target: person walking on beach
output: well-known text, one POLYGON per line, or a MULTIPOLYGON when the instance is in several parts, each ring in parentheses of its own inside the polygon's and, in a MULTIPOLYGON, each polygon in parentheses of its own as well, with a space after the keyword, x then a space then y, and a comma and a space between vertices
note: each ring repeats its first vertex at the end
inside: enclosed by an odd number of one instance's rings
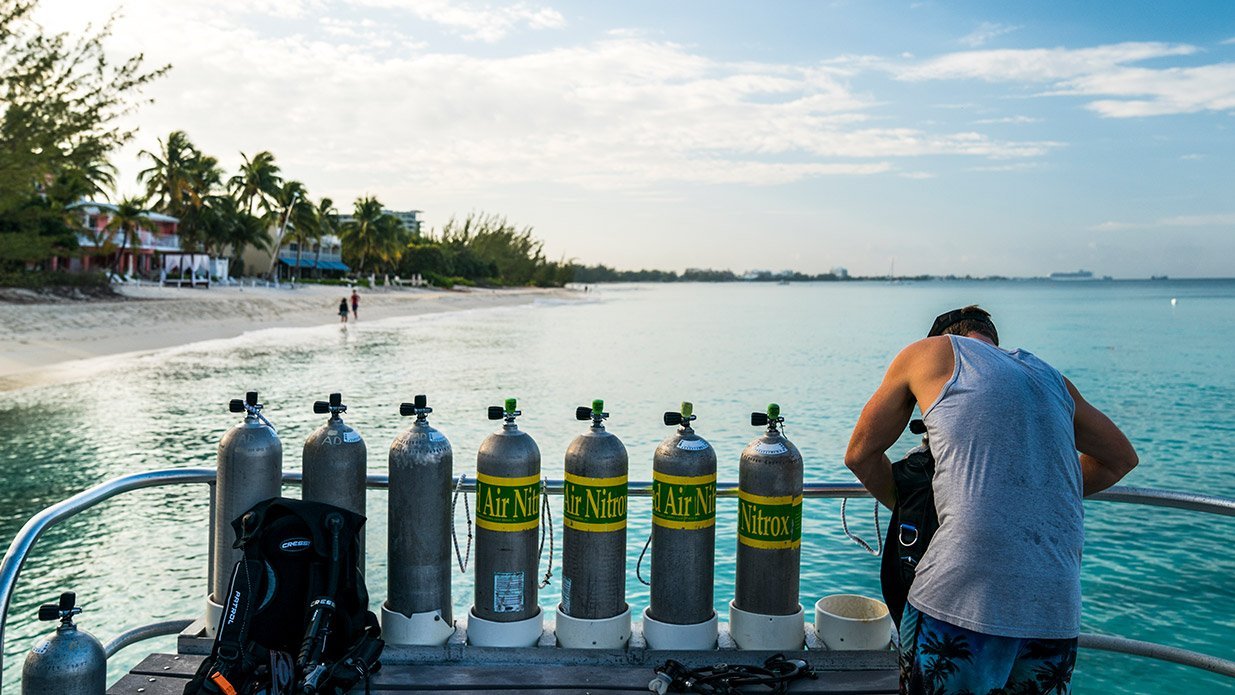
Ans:
POLYGON ((349 314, 347 297, 344 297, 340 302, 338 309, 341 323, 347 323, 349 314))
POLYGON ((935 463, 932 487, 940 524, 917 569, 900 624, 900 693, 1019 692, 1028 684, 1047 692, 1069 693, 1080 628, 1080 564, 1084 537, 1082 498, 1115 484, 1137 465, 1138 458, 1128 439, 1109 418, 1083 398, 1074 385, 1046 362, 1023 350, 1003 350, 990 314, 975 305, 939 315, 926 338, 908 345, 892 361, 880 386, 865 406, 853 431, 844 461, 871 494, 889 508, 896 504, 896 490, 887 451, 904 431, 915 404, 921 409, 935 463))
POLYGON ((351 302, 351 306, 352 316, 354 319, 358 319, 358 306, 360 298, 357 291, 354 287, 350 296, 351 302))

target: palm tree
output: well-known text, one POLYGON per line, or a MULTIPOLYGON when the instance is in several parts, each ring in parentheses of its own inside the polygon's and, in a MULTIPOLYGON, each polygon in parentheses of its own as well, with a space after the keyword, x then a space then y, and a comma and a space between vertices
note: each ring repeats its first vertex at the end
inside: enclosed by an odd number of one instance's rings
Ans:
POLYGON ((296 277, 300 277, 303 248, 305 244, 315 239, 317 235, 316 209, 308 199, 307 191, 300 181, 287 181, 278 191, 274 197, 269 216, 271 222, 277 225, 283 236, 275 241, 276 253, 285 241, 293 241, 297 244, 296 267, 296 277))
POLYGON ((243 163, 238 174, 228 181, 229 188, 241 206, 251 215, 255 214, 255 209, 258 205, 269 212, 272 200, 277 196, 282 184, 279 167, 275 163, 273 154, 267 150, 258 153, 251 159, 242 153, 243 163))
POLYGON ((147 199, 152 201, 155 207, 173 214, 181 214, 188 205, 200 206, 202 196, 208 191, 203 191, 200 179, 203 173, 203 163, 199 161, 202 156, 189 140, 186 132, 177 130, 170 133, 165 142, 160 139, 158 152, 140 151, 139 156, 151 160, 151 166, 138 173, 138 183, 145 183, 147 199))
POLYGON ((331 198, 322 198, 319 202, 314 215, 316 227, 317 245, 315 264, 315 276, 321 278, 321 254, 324 237, 337 235, 337 210, 334 206, 331 198))
POLYGON ((121 241, 112 264, 112 272, 118 274, 120 263, 126 249, 130 246, 136 247, 138 240, 138 231, 142 223, 148 219, 148 214, 144 209, 142 199, 131 197, 126 197, 117 204, 116 210, 110 213, 107 229, 112 232, 118 232, 121 241))
POLYGON ((352 221, 343 226, 341 237, 349 257, 355 262, 357 272, 362 273, 370 262, 374 262, 374 268, 383 267, 388 268, 396 263, 407 246, 410 236, 396 216, 382 212, 382 204, 374 197, 363 197, 356 200, 352 221))

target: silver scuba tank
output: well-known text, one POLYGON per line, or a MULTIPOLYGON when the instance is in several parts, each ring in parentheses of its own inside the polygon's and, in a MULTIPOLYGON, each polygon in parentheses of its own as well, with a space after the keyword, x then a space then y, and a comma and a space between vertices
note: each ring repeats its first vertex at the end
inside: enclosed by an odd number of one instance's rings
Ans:
POLYGON ((649 617, 663 623, 691 625, 710 620, 714 616, 715 504, 717 457, 709 443, 697 435, 690 424, 696 417, 691 403, 683 402, 679 411, 664 413, 664 424, 681 427, 658 445, 653 458, 652 566, 649 617))
POLYGON ((256 391, 249 391, 244 400, 234 399, 229 402, 229 412, 244 413, 244 419, 226 432, 218 444, 216 497, 211 539, 210 601, 221 611, 220 601, 225 597, 235 564, 243 558, 243 551, 232 547, 236 537, 231 523, 259 502, 279 496, 281 492, 283 457, 282 445, 272 425, 261 413, 262 407, 256 391))
POLYGON ((493 406, 488 409, 489 420, 505 419, 502 429, 487 436, 478 448, 477 461, 474 614, 482 619, 495 622, 513 622, 531 619, 539 614, 537 577, 541 456, 535 441, 517 427, 515 420, 520 414, 515 398, 505 400, 505 406, 493 406))
MULTIPOLYGON (((330 415, 328 421, 309 435, 305 441, 302 454, 303 482, 303 499, 331 504, 366 516, 365 502, 367 463, 367 448, 361 436, 341 419, 340 415, 347 411, 347 406, 341 402, 341 393, 331 393, 327 401, 316 401, 313 406, 314 413, 330 415)), ((363 531, 360 546, 363 552, 363 531)))
POLYGON ((577 407, 576 420, 592 422, 588 431, 572 440, 566 451, 563 514, 562 565, 563 569, 561 609, 571 617, 591 620, 609 618, 623 613, 628 607, 625 600, 628 455, 625 447, 617 437, 606 431, 602 421, 608 417, 602 400, 594 400, 591 407, 577 407))
POLYGON ((734 606, 742 611, 768 616, 791 615, 801 611, 799 592, 803 466, 803 459, 797 448, 778 429, 783 422, 778 404, 769 404, 766 413, 751 413, 752 426, 767 426, 766 432, 751 442, 741 454, 739 474, 739 509, 734 606))
POLYGON ((40 607, 38 615, 40 621, 61 621, 55 633, 38 641, 26 658, 22 669, 21 690, 23 695, 102 695, 106 692, 106 654, 100 642, 87 632, 77 628, 71 618, 83 611, 75 605, 75 594, 67 591, 60 596, 58 604, 46 604, 40 607))
POLYGON ((450 511, 453 458, 451 445, 444 435, 429 424, 427 417, 432 411, 425 395, 417 395, 412 403, 401 403, 400 416, 416 416, 412 425, 393 439, 389 453, 388 538, 388 598, 383 608, 383 636, 386 641, 401 644, 442 644, 453 632, 450 566, 450 537, 452 521, 450 511), (391 630, 395 622, 408 624, 391 630))

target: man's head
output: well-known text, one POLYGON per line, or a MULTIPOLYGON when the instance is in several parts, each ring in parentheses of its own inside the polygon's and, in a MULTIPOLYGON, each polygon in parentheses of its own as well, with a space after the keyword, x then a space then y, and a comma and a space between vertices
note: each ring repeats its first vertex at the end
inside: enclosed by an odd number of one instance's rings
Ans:
POLYGON ((978 333, 988 338, 997 346, 999 342, 998 334, 989 313, 976 305, 971 305, 962 308, 953 310, 940 315, 936 318, 929 332, 928 337, 953 334, 951 335, 967 336, 972 333, 978 333))

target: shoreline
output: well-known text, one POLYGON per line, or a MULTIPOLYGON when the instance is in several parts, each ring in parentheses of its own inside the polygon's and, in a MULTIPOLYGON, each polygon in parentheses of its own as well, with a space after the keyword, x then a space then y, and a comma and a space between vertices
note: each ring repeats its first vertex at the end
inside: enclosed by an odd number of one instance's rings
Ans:
MULTIPOLYGON (((339 324, 338 301, 351 293, 346 287, 303 285, 294 288, 214 287, 206 290, 156 287, 126 287, 119 290, 123 297, 113 300, 68 301, 35 303, 0 303, 0 324, 7 328, 0 336, 0 393, 80 378, 107 366, 110 359, 213 340, 234 338, 255 331, 277 328, 301 328, 339 324)), ((360 292, 359 321, 528 304, 538 299, 574 297, 571 290, 537 288, 442 290, 381 287, 360 292)))

